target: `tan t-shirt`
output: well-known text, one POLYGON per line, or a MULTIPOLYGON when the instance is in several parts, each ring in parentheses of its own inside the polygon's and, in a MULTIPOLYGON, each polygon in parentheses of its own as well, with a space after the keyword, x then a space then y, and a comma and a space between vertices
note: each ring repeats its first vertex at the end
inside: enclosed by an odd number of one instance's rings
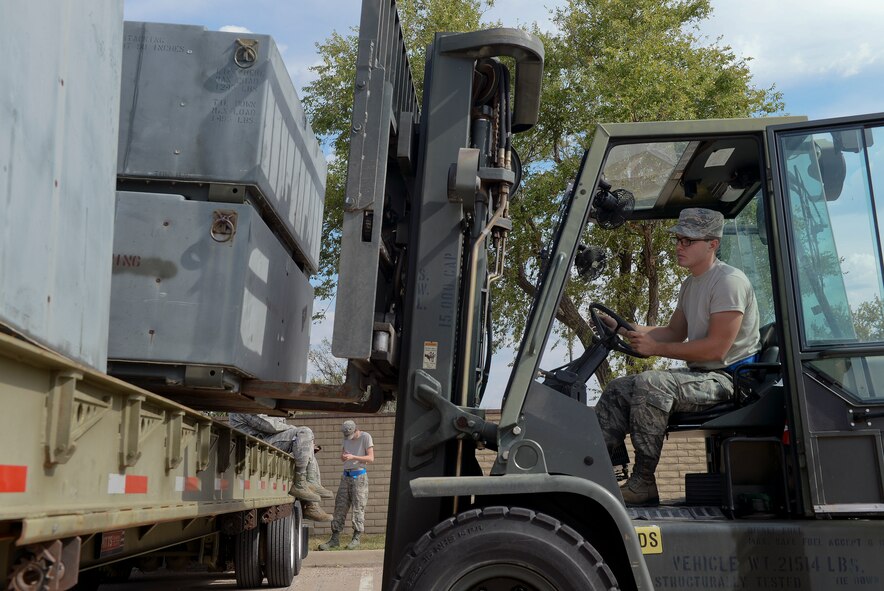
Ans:
MULTIPOLYGON (((356 439, 343 439, 343 451, 350 454, 358 456, 363 456, 367 455, 368 449, 373 447, 373 442, 370 434, 363 431, 356 439)), ((355 460, 349 460, 344 462, 344 470, 353 470, 366 467, 368 463, 355 460)))
POLYGON ((682 283, 677 306, 684 314, 687 322, 688 341, 704 338, 708 332, 710 315, 715 313, 729 311, 738 311, 743 313, 742 323, 734 342, 722 363, 712 362, 691 362, 687 364, 689 368, 698 370, 723 368, 752 355, 760 350, 759 331, 760 323, 755 293, 748 279, 743 272, 716 259, 712 267, 699 277, 690 276, 682 283))

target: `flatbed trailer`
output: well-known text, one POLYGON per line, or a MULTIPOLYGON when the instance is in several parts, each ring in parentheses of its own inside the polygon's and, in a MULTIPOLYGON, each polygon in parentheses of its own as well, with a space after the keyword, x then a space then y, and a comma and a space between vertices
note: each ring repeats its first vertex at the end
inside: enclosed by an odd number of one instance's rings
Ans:
POLYGON ((299 506, 288 494, 295 464, 291 455, 200 413, 9 335, 0 334, 0 404, 6 410, 0 421, 0 561, 13 589, 67 589, 78 580, 77 571, 104 568, 118 575, 136 564, 135 556, 152 553, 138 563, 144 570, 161 565, 165 553, 167 567, 189 563, 192 556, 214 568, 224 568, 228 560, 237 558, 237 579, 249 583, 249 577, 261 579, 261 561, 273 583, 295 575, 307 550, 299 506), (273 543, 260 549, 258 532, 264 527, 273 543))

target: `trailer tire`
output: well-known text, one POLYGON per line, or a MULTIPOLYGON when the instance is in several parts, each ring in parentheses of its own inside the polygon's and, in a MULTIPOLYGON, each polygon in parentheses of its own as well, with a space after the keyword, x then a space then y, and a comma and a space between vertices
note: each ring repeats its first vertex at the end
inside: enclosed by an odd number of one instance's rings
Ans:
POLYGON ((309 533, 303 525, 304 521, 301 503, 297 501, 294 505, 293 515, 295 522, 292 536, 296 536, 294 574, 296 577, 300 572, 303 564, 303 560, 306 556, 308 552, 307 535, 309 533))
POLYGON ((392 582, 393 591, 464 591, 482 588, 525 588, 543 591, 562 589, 579 589, 583 591, 619 590, 616 579, 600 554, 576 531, 552 517, 529 509, 514 507, 487 507, 464 512, 441 523, 425 534, 407 551, 398 568, 392 582))
POLYGON ((266 525, 267 531, 265 553, 266 559, 266 572, 268 583, 271 587, 288 587, 300 570, 301 562, 300 554, 301 550, 300 546, 301 542, 299 515, 300 505, 296 504, 293 508, 293 514, 270 522, 266 525))
POLYGON ((263 581, 260 559, 260 527, 242 531, 235 536, 234 555, 235 572, 237 587, 243 589, 260 587, 263 581))

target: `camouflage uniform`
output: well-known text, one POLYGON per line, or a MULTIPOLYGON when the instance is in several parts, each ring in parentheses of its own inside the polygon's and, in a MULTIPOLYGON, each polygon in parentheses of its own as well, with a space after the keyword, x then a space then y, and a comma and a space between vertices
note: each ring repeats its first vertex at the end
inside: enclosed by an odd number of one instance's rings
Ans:
POLYGON ((659 461, 669 415, 673 412, 690 412, 702 410, 730 398, 733 392, 733 385, 730 377, 717 371, 692 371, 685 368, 666 371, 653 370, 618 378, 609 383, 596 406, 596 411, 609 454, 624 443, 626 434, 630 433, 635 455, 635 475, 647 481, 653 481, 656 467, 659 461))
POLYGON ((354 421, 346 420, 342 425, 342 456, 349 454, 351 459, 344 460, 343 471, 336 496, 331 538, 325 543, 319 545, 318 550, 326 550, 340 546, 340 534, 344 528, 344 523, 348 510, 352 508, 353 537, 346 549, 356 549, 360 544, 360 538, 365 526, 364 514, 368 499, 368 478, 365 466, 372 461, 374 444, 371 434, 358 430, 354 421), (353 459, 368 456, 368 459, 353 459))
POLYGON ((353 477, 342 474, 335 501, 334 518, 332 522, 332 531, 339 532, 344 531, 344 522, 348 509, 352 508, 351 522, 355 532, 364 532, 365 510, 368 500, 368 473, 363 474, 353 477))
MULTIPOLYGON (((621 490, 627 504, 653 504, 659 500, 654 473, 659 461, 670 413, 700 411, 730 398, 733 393, 732 378, 725 371, 751 359, 759 349, 757 304, 751 284, 742 272, 723 263, 713 256, 708 267, 695 275, 693 271, 683 282, 679 293, 676 311, 684 315, 687 341, 702 339, 708 334, 711 315, 720 312, 739 311, 742 315, 740 328, 723 359, 688 362, 689 368, 666 371, 649 371, 613 380, 604 391, 596 407, 596 411, 607 448, 612 455, 624 442, 626 434, 630 434, 635 453, 635 466, 630 479, 621 490)), ((700 208, 686 208, 680 212, 678 224, 668 230, 678 237, 677 243, 683 248, 692 248, 693 242, 721 240, 724 220, 722 213, 700 208)))
POLYGON ((292 427, 282 418, 261 414, 229 413, 229 423, 231 427, 265 441, 285 452, 293 454, 295 462, 295 475, 288 493, 303 502, 304 518, 322 522, 331 521, 331 516, 325 513, 318 504, 322 498, 331 498, 331 492, 322 487, 319 466, 314 454, 314 434, 309 427, 292 427))
POLYGON ((314 457, 314 435, 311 429, 307 427, 294 427, 287 424, 283 418, 257 414, 229 413, 229 422, 231 427, 263 440, 295 457, 295 463, 297 471, 302 471, 310 462, 316 464, 314 457))

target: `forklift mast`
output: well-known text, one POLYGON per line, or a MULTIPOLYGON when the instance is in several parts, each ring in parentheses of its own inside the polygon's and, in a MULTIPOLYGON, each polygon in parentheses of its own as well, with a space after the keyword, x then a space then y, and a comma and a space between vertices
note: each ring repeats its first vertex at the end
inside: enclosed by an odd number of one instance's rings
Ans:
POLYGON ((513 134, 530 129, 538 118, 544 49, 537 38, 521 30, 495 29, 461 34, 437 33, 427 53, 422 110, 418 107, 395 3, 365 1, 361 21, 333 347, 334 356, 349 359, 349 372, 365 376, 398 402, 385 560, 388 567, 397 565, 407 544, 452 512, 451 500, 413 498, 408 483, 419 476, 451 476, 480 473, 473 453, 477 444, 497 445, 495 427, 484 422, 478 409, 490 362, 491 285, 502 275, 509 229, 509 203, 517 189, 522 168, 512 144, 513 134))

